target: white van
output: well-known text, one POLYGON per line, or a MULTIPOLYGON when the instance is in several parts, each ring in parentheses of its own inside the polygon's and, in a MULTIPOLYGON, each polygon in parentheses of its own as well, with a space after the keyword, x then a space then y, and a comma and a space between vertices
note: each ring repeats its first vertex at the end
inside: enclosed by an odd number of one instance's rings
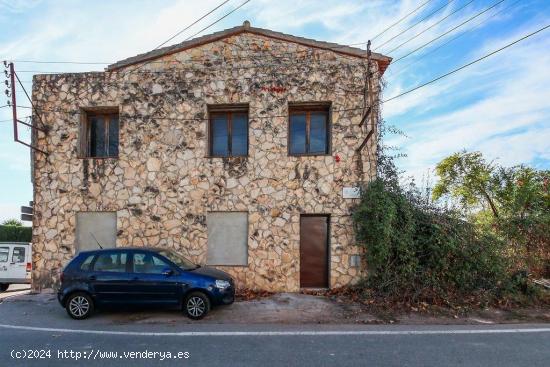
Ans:
POLYGON ((30 243, 6 242, 0 242, 0 292, 7 290, 10 284, 14 284, 31 283, 32 261, 32 248, 30 243))

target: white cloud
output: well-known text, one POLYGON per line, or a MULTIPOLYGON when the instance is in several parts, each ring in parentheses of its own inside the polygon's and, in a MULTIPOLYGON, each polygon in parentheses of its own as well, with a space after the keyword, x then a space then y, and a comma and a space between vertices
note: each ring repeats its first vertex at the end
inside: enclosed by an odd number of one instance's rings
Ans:
POLYGON ((0 0, 0 11, 8 13, 21 13, 28 10, 33 8, 40 4, 42 0, 0 0))

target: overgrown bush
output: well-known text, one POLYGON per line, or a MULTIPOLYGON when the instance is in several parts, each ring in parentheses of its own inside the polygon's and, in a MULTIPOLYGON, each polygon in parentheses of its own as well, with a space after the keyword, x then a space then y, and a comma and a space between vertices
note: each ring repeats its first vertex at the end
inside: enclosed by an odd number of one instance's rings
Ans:
POLYGON ((480 291, 496 291, 506 278, 506 265, 504 259, 500 254, 502 243, 499 239, 489 234, 481 233, 472 225, 462 219, 452 211, 434 206, 413 186, 403 190, 394 176, 375 179, 364 188, 361 200, 353 215, 358 243, 364 246, 364 252, 368 266, 367 286, 378 293, 413 301, 423 299, 443 298, 480 291))
POLYGON ((0 225, 0 242, 31 242, 32 236, 32 228, 30 227, 19 226, 9 225, 0 225))

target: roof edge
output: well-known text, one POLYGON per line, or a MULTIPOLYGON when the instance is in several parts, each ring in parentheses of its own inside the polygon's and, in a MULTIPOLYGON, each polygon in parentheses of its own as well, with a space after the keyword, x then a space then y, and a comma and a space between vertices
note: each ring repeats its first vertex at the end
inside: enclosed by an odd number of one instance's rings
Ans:
MULTIPOLYGON (((254 34, 287 42, 299 44, 305 46, 334 52, 334 53, 361 58, 367 58, 367 54, 365 50, 353 47, 295 36, 260 28, 251 27, 247 20, 243 25, 231 28, 193 39, 174 45, 151 51, 122 60, 107 66, 106 71, 115 71, 130 66, 150 61, 162 57, 221 40, 222 39, 245 33, 254 34)), ((377 53, 371 53, 371 58, 378 62, 381 73, 384 73, 393 58, 377 53)))

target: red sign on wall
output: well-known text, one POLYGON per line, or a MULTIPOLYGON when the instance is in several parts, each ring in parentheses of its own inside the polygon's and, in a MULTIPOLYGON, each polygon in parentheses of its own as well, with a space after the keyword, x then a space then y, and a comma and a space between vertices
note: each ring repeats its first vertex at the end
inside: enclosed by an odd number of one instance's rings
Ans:
POLYGON ((282 93, 287 91, 287 88, 278 86, 273 86, 265 87, 265 86, 261 88, 262 91, 276 93, 282 93))

